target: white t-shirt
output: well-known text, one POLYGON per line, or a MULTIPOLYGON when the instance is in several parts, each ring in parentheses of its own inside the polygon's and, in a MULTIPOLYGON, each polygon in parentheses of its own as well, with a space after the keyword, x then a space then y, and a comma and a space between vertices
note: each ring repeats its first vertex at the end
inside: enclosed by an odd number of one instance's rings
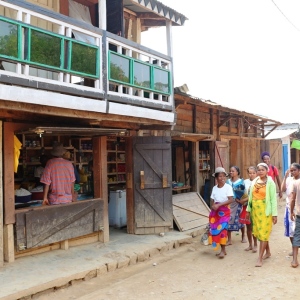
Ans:
POLYGON ((295 206, 297 215, 300 216, 300 179, 296 179, 298 180, 293 180, 292 188, 292 192, 295 193, 296 193, 295 206))
POLYGON ((213 199, 215 203, 216 202, 222 203, 227 201, 229 197, 234 195, 233 192, 232 186, 226 183, 225 183, 223 187, 221 188, 220 188, 216 185, 214 186, 212 190, 211 199, 213 199))
POLYGON ((245 179, 244 182, 245 186, 245 190, 248 196, 250 188, 252 184, 253 180, 252 181, 249 179, 245 179))

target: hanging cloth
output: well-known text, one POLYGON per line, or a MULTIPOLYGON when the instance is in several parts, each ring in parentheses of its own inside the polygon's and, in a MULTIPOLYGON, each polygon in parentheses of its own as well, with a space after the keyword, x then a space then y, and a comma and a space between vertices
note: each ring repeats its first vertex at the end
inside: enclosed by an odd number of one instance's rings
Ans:
MULTIPOLYGON (((92 25, 92 23, 89 8, 86 6, 76 2, 72 0, 69 0, 69 16, 75 19, 92 25)), ((91 44, 95 44, 95 39, 92 37, 80 32, 74 30, 72 31, 75 37, 75 39, 84 42, 91 44)))
POLYGON ((19 162, 20 152, 22 145, 22 144, 16 136, 14 134, 14 172, 17 173, 19 162))

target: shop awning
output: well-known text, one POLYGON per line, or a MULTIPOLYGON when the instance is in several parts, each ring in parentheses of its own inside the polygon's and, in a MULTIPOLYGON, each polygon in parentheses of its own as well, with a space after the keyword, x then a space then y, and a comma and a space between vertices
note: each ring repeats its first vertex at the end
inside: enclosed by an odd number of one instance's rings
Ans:
POLYGON ((172 132, 171 135, 172 139, 177 140, 182 140, 195 142, 199 141, 203 141, 204 140, 209 141, 213 139, 213 135, 209 134, 202 134, 190 133, 176 132, 172 132))
POLYGON ((30 128, 30 129, 19 132, 16 133, 21 134, 30 134, 35 133, 39 135, 50 134, 66 135, 83 136, 93 136, 114 135, 125 135, 126 133, 126 129, 122 129, 100 128, 91 128, 69 127, 36 127, 34 128, 30 128))
POLYGON ((298 128, 292 128, 294 129, 279 130, 275 130, 270 133, 265 139, 267 140, 274 139, 279 139, 290 136, 292 134, 297 131, 298 131, 298 128))

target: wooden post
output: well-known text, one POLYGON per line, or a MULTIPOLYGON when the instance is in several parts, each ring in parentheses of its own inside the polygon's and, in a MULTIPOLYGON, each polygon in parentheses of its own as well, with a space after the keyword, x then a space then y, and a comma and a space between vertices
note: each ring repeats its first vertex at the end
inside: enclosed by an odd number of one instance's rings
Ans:
POLYGON ((93 158, 94 156, 93 164, 94 186, 94 197, 103 199, 104 203, 103 204, 103 222, 104 226, 103 230, 100 234, 99 238, 101 242, 109 242, 109 228, 108 205, 108 200, 107 177, 107 139, 106 135, 101 137, 93 138, 93 158))
POLYGON ((3 233, 5 242, 4 247, 4 260, 7 262, 14 262, 15 259, 14 254, 14 237, 13 228, 13 224, 7 224, 9 225, 4 225, 4 228, 3 233))
POLYGON ((170 20, 166 20, 166 32, 167 48, 167 55, 168 55, 172 57, 173 57, 173 53, 172 38, 172 21, 170 20))
POLYGON ((133 175, 133 138, 129 136, 126 140, 125 148, 126 154, 126 173, 127 171, 126 178, 127 183, 126 190, 126 204, 127 224, 127 233, 132 234, 134 234, 134 196, 133 175))
MULTIPOLYGON (((4 244, 3 237, 4 232, 3 225, 3 218, 2 216, 0 219, 0 267, 4 265, 4 255, 3 242, 4 244)), ((2 172, 2 168, 0 168, 0 179, 1 177, 0 184, 0 215, 3 216, 4 212, 3 205, 3 182, 2 180, 3 176, 2 172)), ((2 143, 2 121, 0 121, 0 137, 1 135, 0 144, 0 165, 3 166, 3 161, 2 156, 3 158, 2 148, 3 150, 2 143)))

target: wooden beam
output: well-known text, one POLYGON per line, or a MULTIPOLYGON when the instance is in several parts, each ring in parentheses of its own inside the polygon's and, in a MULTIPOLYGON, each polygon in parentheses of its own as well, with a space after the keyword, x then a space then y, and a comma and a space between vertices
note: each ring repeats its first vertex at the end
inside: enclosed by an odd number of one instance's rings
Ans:
POLYGON ((218 124, 218 128, 219 128, 226 123, 233 117, 231 116, 228 117, 223 120, 223 121, 218 124))
POLYGON ((159 20, 149 20, 143 19, 141 20, 142 26, 147 27, 162 27, 166 26, 166 22, 165 19, 159 20))
POLYGON ((106 135, 101 137, 97 137, 93 138, 93 166, 94 188, 94 198, 101 198, 104 200, 103 207, 103 221, 104 227, 102 232, 99 237, 100 241, 105 243, 109 241, 109 228, 108 205, 108 199, 107 176, 107 139, 106 135))
POLYGON ((151 12, 147 13, 143 12, 144 13, 137 13, 136 16, 141 19, 145 19, 150 20, 148 19, 155 20, 166 20, 163 17, 158 15, 154 13, 149 13, 151 12))
MULTIPOLYGON (((125 128, 131 124, 130 128, 134 129, 138 128, 140 124, 159 125, 165 125, 169 126, 170 124, 162 121, 152 120, 154 119, 136 118, 112 114, 106 114, 98 112, 94 112, 74 110, 70 109, 47 106, 25 103, 15 102, 0 100, 0 118, 10 118, 16 122, 21 121, 23 122, 26 119, 32 122, 36 121, 42 123, 47 122, 47 117, 44 115, 53 117, 57 120, 68 123, 73 121, 71 120, 66 120, 66 118, 74 118, 73 122, 78 124, 79 120, 84 123, 88 125, 91 120, 92 122, 99 121, 102 125, 109 124, 105 122, 111 121, 110 125, 117 122, 121 122, 118 127, 122 122, 125 128), (24 113, 26 117, 27 112, 27 118, 24 118, 24 113)), ((50 119, 53 123, 53 118, 50 119)), ((157 113, 159 114, 159 110, 157 113)))
POLYGON ((221 132, 220 137, 220 138, 223 137, 221 138, 232 139, 248 139, 261 140, 265 140, 264 138, 254 137, 251 136, 250 138, 250 136, 246 137, 243 136, 241 137, 237 135, 233 135, 223 134, 221 132))
POLYGON ((272 128, 274 129, 272 129, 265 135, 263 130, 263 137, 265 138, 279 126, 277 125, 272 128))

